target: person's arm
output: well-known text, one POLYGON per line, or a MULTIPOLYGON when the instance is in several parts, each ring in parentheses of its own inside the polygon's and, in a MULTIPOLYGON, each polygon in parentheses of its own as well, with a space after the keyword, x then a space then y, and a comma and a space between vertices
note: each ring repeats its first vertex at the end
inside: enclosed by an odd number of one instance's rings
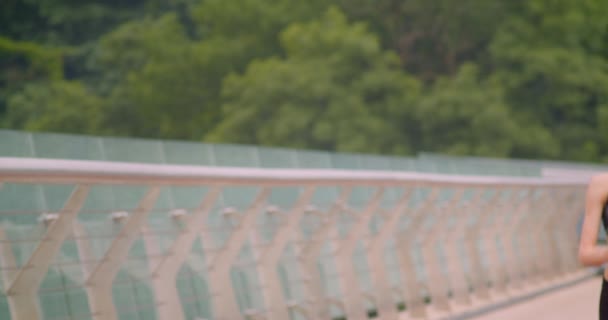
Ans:
POLYGON ((585 204, 585 214, 580 239, 578 257, 580 262, 586 266, 600 266, 608 261, 608 246, 597 244, 598 234, 605 201, 606 201, 608 193, 608 175, 599 175, 591 179, 587 190, 585 204))

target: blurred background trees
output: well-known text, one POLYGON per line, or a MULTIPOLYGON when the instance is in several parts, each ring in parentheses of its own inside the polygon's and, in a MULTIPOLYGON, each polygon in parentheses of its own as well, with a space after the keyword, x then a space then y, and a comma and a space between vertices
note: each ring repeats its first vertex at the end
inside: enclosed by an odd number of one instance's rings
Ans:
POLYGON ((253 144, 388 154, 408 154, 424 151, 463 155, 602 161, 608 161, 608 2, 604 0, 461 0, 228 0, 138 0, 134 1, 10 0, 0 2, 0 127, 15 129, 253 144))

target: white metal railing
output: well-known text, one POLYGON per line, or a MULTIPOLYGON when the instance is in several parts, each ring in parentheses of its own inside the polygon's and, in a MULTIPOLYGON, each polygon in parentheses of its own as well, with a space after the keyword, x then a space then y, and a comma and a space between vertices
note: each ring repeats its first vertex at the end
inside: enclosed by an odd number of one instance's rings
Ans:
MULTIPOLYGON (((129 253, 137 239, 143 239, 148 273, 136 276, 154 294, 150 305, 146 306, 162 320, 186 320, 186 302, 177 281, 185 264, 203 277, 209 288, 210 309, 194 316, 228 320, 255 318, 272 320, 297 319, 328 319, 340 313, 350 320, 365 319, 371 307, 384 319, 399 319, 398 304, 405 305, 405 311, 413 318, 453 315, 552 283, 566 281, 581 271, 576 259, 577 223, 583 208, 582 198, 587 181, 573 176, 542 178, 483 177, 396 172, 329 170, 225 168, 43 159, 0 158, 0 183, 7 185, 68 186, 74 187, 62 208, 54 214, 44 211, 44 229, 36 228, 34 247, 24 263, 18 263, 12 249, 21 241, 5 234, 19 226, 5 223, 0 231, 0 254, 4 290, 13 320, 42 319, 41 284, 62 254, 62 246, 67 238, 75 241, 82 278, 75 286, 85 291, 88 304, 82 316, 99 320, 120 318, 124 308, 117 305, 117 276, 135 260, 129 253), (134 209, 112 208, 114 220, 94 224, 79 218, 88 212, 86 202, 102 186, 145 186, 134 209), (102 253, 96 255, 91 248, 95 238, 87 233, 87 222, 89 230, 119 224, 118 230, 108 237, 102 253), (179 202, 180 187, 199 192, 199 206, 185 209, 179 202), (164 223, 172 232, 168 238, 150 224, 152 212, 169 211, 164 223), (235 286, 234 276, 236 268, 258 283, 253 289, 235 286), (235 197, 228 195, 248 186, 255 196, 239 198, 246 204, 231 203, 235 197), (192 257, 193 244, 202 242, 202 264, 192 257), (223 230, 210 225, 216 215, 227 219, 223 230), (157 206, 165 194, 168 198, 168 208, 157 206), (278 191, 282 206, 274 203, 278 191), (246 293, 253 302, 239 297, 246 293), (251 257, 242 258, 245 251, 251 257)), ((11 211, 0 204, 0 214, 11 211)))

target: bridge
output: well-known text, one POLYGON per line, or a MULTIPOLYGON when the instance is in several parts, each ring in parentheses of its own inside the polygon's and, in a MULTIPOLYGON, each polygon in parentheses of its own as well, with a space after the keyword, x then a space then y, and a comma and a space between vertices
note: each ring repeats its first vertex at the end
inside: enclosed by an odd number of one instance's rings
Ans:
POLYGON ((572 286, 544 294, 528 300, 524 300, 517 304, 511 305, 509 307, 497 309, 482 316, 473 318, 479 320, 498 320, 523 319, 598 319, 598 305, 601 287, 601 277, 593 277, 589 280, 579 282, 572 286))
POLYGON ((580 267, 576 255, 585 188, 590 174, 603 168, 564 163, 536 162, 509 162, 493 159, 446 159, 433 155, 422 155, 419 159, 393 158, 228 146, 208 148, 198 144, 162 143, 0 132, 0 262, 0 319, 26 320, 49 319, 158 319, 162 320, 317 319, 520 319, 588 314, 591 318, 597 311, 598 270, 580 267))

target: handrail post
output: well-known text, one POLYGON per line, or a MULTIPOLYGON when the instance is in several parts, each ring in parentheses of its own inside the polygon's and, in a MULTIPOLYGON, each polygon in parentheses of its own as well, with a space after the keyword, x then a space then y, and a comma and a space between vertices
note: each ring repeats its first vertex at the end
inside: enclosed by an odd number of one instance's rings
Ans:
POLYGON ((88 294, 92 301, 89 301, 93 315, 95 320, 114 320, 118 318, 115 306, 113 300, 112 288, 115 277, 124 261, 128 256, 130 248, 137 236, 137 231, 141 226, 145 224, 147 217, 154 206, 160 194, 160 187, 151 187, 143 197, 140 202, 137 208, 125 223, 119 233, 112 242, 101 261, 93 269, 86 282, 88 294))
POLYGON ((342 292, 345 309, 348 319, 357 320, 367 319, 367 310, 363 307, 365 306, 361 289, 358 283, 357 275, 353 263, 353 255, 357 245, 367 228, 371 218, 380 206, 384 192, 384 188, 379 188, 369 201, 367 205, 362 212, 358 214, 356 222, 351 228, 345 238, 338 241, 336 257, 336 263, 339 274, 340 285, 342 292))
POLYGON ((270 193, 270 188, 264 187, 259 193, 253 202, 243 215, 237 228, 232 233, 227 241, 224 250, 218 253, 214 260, 210 264, 208 276, 209 283, 214 296, 212 300, 213 309, 216 320, 236 320, 244 318, 237 304, 230 275, 233 263, 249 236, 250 231, 262 209, 270 193))
POLYGON ((507 267, 507 262, 500 259, 500 254, 505 255, 504 249, 498 244, 499 238, 501 241, 501 245, 504 245, 501 237, 504 233, 505 223, 504 223, 509 215, 509 210, 514 199, 513 191, 509 189, 502 189, 495 205, 490 212, 485 213, 487 217, 480 233, 482 237, 481 239, 484 243, 485 252, 489 262, 489 279, 492 284, 491 292, 498 297, 506 297, 507 267), (511 192, 505 198, 505 193, 509 191, 511 192))
POLYGON ((321 226, 316 230, 309 241, 301 245, 300 253, 298 259, 305 278, 304 283, 305 289, 308 296, 308 305, 311 310, 310 315, 312 320, 324 320, 330 318, 330 307, 324 292, 321 276, 318 270, 317 265, 323 245, 328 241, 331 231, 335 229, 338 215, 343 208, 343 204, 346 203, 353 189, 349 187, 344 187, 334 204, 328 211, 321 226))
POLYGON ((470 285, 467 280, 467 275, 464 268, 461 252, 461 246, 464 246, 464 235, 470 221, 475 212, 472 208, 477 208, 480 204, 483 191, 476 188, 470 200, 463 202, 461 201, 451 212, 455 217, 455 223, 445 233, 444 241, 446 245, 447 268, 450 275, 450 285, 454 301, 454 307, 460 308, 471 304, 471 296, 469 290, 470 285))
POLYGON ((396 247, 399 252, 398 257, 402 283, 404 300, 410 316, 415 318, 426 317, 426 307, 423 299, 420 295, 420 284, 416 272, 417 267, 411 254, 415 244, 415 232, 423 222, 426 213, 436 200, 439 192, 439 188, 434 186, 431 189, 430 193, 417 208, 414 209, 410 217, 410 222, 406 230, 401 230, 397 236, 397 243, 396 247))
POLYGON ((482 264, 481 257, 478 247, 479 235, 485 225, 485 221, 488 215, 488 211, 495 206, 498 199, 499 190, 494 190, 494 194, 473 211, 474 212, 472 218, 476 220, 475 223, 469 223, 465 229, 465 249, 470 260, 471 268, 471 276, 472 284, 476 298, 482 300, 488 300, 491 298, 488 288, 488 275, 482 264))
POLYGON ((457 188, 449 199, 435 206, 432 211, 434 224, 427 229, 425 233, 419 235, 421 246, 427 277, 427 284, 431 301, 431 305, 436 312, 449 312, 451 308, 448 299, 448 279, 443 275, 441 263, 438 257, 437 246, 441 243, 437 240, 446 232, 448 217, 452 212, 452 208, 460 201, 464 192, 463 188, 457 188))
POLYGON ((152 280, 157 295, 156 300, 158 304, 158 314, 160 320, 179 320, 184 319, 184 315, 180 301, 177 286, 177 275, 181 267, 186 260, 191 250, 192 246, 198 235, 198 231, 205 222, 209 213, 213 208, 221 192, 221 187, 210 188, 199 206, 188 216, 184 219, 183 228, 174 240, 169 251, 154 268, 152 272, 152 280))
POLYGON ((408 188, 394 206, 388 211, 387 220, 375 236, 373 236, 369 245, 369 262, 371 270, 371 274, 376 292, 377 309, 381 317, 386 320, 398 319, 398 315, 396 305, 393 300, 391 287, 387 276, 385 256, 385 252, 387 241, 394 236, 395 230, 404 212, 407 208, 410 200, 411 188, 408 188))
POLYGON ((74 190, 54 222, 52 222, 35 250, 29 258, 26 264, 20 268, 16 275, 14 280, 8 285, 7 295, 11 311, 15 320, 35 320, 41 318, 38 307, 38 290, 41 283, 47 273, 48 269, 56 255, 60 250, 65 238, 70 234, 72 225, 85 201, 89 192, 89 186, 83 185, 78 185, 74 190), (37 302, 32 304, 33 300, 37 302))
POLYGON ((287 215, 287 223, 277 233, 272 241, 266 249, 261 252, 260 259, 257 263, 260 272, 260 277, 264 279, 262 291, 266 299, 267 309, 267 320, 278 320, 289 319, 289 310, 285 299, 283 295, 281 284, 278 276, 277 269, 280 258, 293 233, 297 231, 297 227, 300 220, 305 211, 307 204, 308 206, 315 192, 315 187, 309 187, 304 189, 287 215))

